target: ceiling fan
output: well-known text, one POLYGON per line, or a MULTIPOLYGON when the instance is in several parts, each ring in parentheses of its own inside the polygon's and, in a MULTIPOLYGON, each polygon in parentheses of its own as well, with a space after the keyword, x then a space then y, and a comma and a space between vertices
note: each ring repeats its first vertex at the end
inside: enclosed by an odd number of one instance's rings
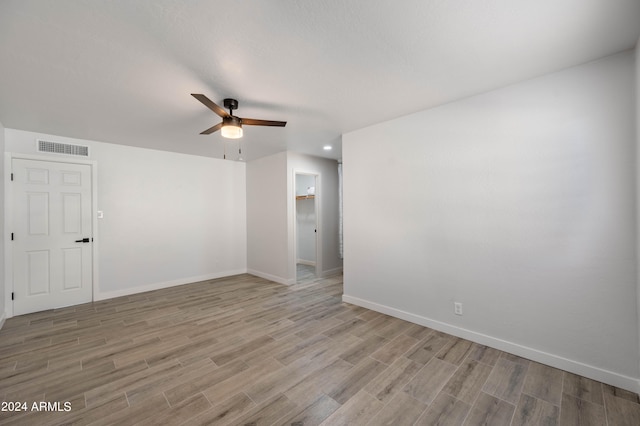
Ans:
POLYGON ((217 124, 199 134, 207 135, 220 130, 222 137, 234 139, 241 138, 243 134, 242 125, 270 126, 281 127, 285 126, 287 122, 281 121, 261 120, 257 119, 243 118, 233 115, 233 110, 238 109, 238 101, 230 98, 224 99, 223 103, 225 108, 229 109, 229 114, 221 107, 202 94, 190 94, 211 110, 222 118, 222 122, 217 124))

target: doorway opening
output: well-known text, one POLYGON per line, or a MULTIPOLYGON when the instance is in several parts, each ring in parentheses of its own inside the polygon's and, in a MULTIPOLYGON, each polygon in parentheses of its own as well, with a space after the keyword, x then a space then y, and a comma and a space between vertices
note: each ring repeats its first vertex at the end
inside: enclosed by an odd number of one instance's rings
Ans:
POLYGON ((296 270, 296 279, 297 283, 312 281, 318 276, 318 217, 317 210, 318 202, 317 183, 318 175, 305 173, 295 173, 295 224, 296 234, 295 248, 296 270))

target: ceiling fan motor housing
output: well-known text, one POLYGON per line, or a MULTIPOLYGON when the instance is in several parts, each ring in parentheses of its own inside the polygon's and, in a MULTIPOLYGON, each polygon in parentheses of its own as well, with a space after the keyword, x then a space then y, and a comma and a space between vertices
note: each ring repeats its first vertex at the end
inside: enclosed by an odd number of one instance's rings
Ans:
POLYGON ((226 108, 230 110, 233 110, 238 108, 238 101, 235 99, 230 98, 226 98, 225 100, 224 98, 223 104, 225 107, 226 108))
POLYGON ((234 116, 230 116, 228 117, 224 117, 223 120, 223 124, 224 126, 228 126, 241 127, 242 121, 240 117, 234 116))

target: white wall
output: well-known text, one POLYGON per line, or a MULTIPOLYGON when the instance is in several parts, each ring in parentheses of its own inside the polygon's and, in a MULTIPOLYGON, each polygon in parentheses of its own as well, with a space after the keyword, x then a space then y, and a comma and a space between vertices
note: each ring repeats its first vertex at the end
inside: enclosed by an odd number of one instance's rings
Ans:
POLYGON ((288 257, 287 216, 287 157, 286 152, 277 154, 249 162, 246 167, 247 225, 247 264, 248 272, 283 284, 290 284, 295 282, 295 275, 292 281, 287 262, 288 257))
POLYGON ((294 178, 296 173, 307 173, 321 175, 316 187, 318 226, 318 235, 320 239, 321 251, 316 254, 316 260, 318 264, 320 276, 327 276, 342 271, 342 261, 339 257, 338 238, 339 215, 338 208, 338 163, 333 160, 291 152, 287 152, 287 177, 288 193, 287 200, 289 243, 289 277, 295 279, 296 269, 296 264, 294 240, 295 202, 295 182, 294 178))
MULTIPOLYGON (((636 213, 637 217, 636 222, 637 241, 636 248, 638 256, 636 265, 637 271, 637 285, 638 325, 639 334, 640 332, 640 267, 637 265, 640 265, 640 39, 636 42, 635 55, 635 95, 636 103, 635 107, 636 137, 636 213)), ((638 362, 640 365, 640 356, 638 362)))
POLYGON ((93 296, 97 299, 139 292, 145 290, 246 272, 246 217, 245 164, 237 162, 54 136, 16 130, 6 129, 6 152, 36 154, 35 140, 39 137, 61 142, 90 145, 90 160, 97 161, 98 177, 98 210, 104 211, 104 219, 98 219, 99 294, 93 296))
POLYGON ((309 188, 315 188, 315 176, 313 175, 300 174, 296 174, 295 187, 295 192, 296 196, 304 196, 308 195, 309 188))
MULTIPOLYGON (((5 256, 4 247, 5 243, 4 204, 5 169, 4 164, 4 158, 0 158, 0 212, 2 212, 2 219, 0 222, 0 328, 3 326, 6 315, 5 302, 6 281, 5 283, 5 256)), ((5 143, 5 129, 1 122, 0 124, 0 153, 4 153, 5 143)))
POLYGON ((343 135, 345 257, 344 300, 369 307, 632 390, 638 391, 639 364, 636 260, 636 178, 634 80, 634 58, 631 51, 343 135), (453 314, 453 301, 463 302, 464 316, 453 314))
POLYGON ((292 284, 296 282, 295 223, 295 172, 322 175, 316 187, 316 195, 321 200, 317 211, 322 249, 316 257, 319 267, 319 274, 323 276, 342 271, 342 262, 338 255, 338 190, 337 161, 290 152, 283 152, 271 156, 252 161, 247 164, 247 198, 248 272, 284 284, 292 284))

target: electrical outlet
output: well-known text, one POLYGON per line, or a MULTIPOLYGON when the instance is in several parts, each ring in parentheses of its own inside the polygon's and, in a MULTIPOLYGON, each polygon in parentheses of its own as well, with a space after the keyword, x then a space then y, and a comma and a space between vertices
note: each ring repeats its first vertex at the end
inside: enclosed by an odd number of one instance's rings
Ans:
POLYGON ((461 316, 463 315, 462 304, 463 303, 458 302, 454 302, 454 313, 461 316))

